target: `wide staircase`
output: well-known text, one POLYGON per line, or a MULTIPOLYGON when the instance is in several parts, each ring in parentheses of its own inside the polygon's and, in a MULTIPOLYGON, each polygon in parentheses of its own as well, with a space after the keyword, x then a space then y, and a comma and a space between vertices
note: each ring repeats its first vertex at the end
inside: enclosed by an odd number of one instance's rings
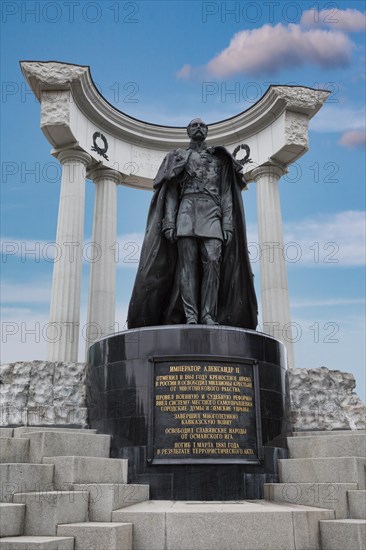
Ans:
POLYGON ((288 439, 289 459, 279 461, 280 484, 264 484, 264 500, 232 502, 196 502, 150 501, 148 485, 127 484, 127 460, 109 458, 110 436, 97 434, 94 430, 19 427, 15 428, 0 428, 0 477, 1 481, 0 508, 0 550, 234 550, 364 550, 366 546, 366 504, 365 477, 366 431, 299 433, 288 439))
POLYGON ((281 484, 265 484, 265 498, 273 502, 286 502, 333 510, 335 519, 320 519, 320 546, 322 550, 365 550, 366 544, 366 430, 344 431, 295 432, 293 437, 288 438, 289 459, 279 461, 279 473, 281 484))
POLYGON ((132 524, 127 522, 112 522, 112 511, 149 499, 149 486, 127 484, 127 460, 109 458, 110 448, 110 435, 96 435, 94 430, 34 428, 21 427, 12 429, 0 428, 0 478, 1 482, 0 529, 0 550, 132 550, 132 524))

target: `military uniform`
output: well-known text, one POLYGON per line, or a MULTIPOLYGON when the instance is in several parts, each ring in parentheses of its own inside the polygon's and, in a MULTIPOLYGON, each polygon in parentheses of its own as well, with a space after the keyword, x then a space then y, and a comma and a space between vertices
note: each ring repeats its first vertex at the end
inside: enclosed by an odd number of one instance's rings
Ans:
MULTIPOLYGON (((162 230, 175 229, 178 243, 180 289, 187 323, 201 323, 211 324, 216 322, 217 299, 220 276, 220 265, 224 236, 223 231, 233 231, 233 207, 231 186, 229 181, 222 181, 222 160, 217 157, 210 148, 191 143, 189 154, 182 177, 168 188, 165 199, 165 213, 162 230)), ((174 153, 179 156, 179 150, 174 153)))

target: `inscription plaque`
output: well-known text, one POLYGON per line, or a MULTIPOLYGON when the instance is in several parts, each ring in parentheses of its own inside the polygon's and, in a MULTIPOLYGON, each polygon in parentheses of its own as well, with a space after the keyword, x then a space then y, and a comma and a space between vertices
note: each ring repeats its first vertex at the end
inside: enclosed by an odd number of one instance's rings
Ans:
POLYGON ((155 464, 184 463, 225 463, 229 462, 242 463, 259 463, 262 457, 260 413, 257 364, 253 361, 246 361, 240 358, 230 357, 212 357, 194 355, 181 357, 152 357, 151 422, 149 433, 148 461, 155 464))

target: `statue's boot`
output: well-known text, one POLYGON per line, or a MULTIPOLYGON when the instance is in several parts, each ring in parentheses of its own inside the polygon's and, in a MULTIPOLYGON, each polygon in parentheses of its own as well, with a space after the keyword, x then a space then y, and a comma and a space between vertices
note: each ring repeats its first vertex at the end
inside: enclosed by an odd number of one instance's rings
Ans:
POLYGON ((198 309, 197 305, 198 287, 198 280, 194 277, 190 277, 182 281, 181 279, 181 294, 185 316, 186 316, 187 324, 198 324, 198 309))

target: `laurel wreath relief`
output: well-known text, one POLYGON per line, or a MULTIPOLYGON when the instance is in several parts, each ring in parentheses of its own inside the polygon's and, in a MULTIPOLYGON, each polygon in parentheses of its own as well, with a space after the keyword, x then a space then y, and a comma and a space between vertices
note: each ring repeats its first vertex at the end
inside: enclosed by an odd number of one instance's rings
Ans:
POLYGON ((95 132, 93 135, 93 145, 90 150, 97 152, 99 155, 103 156, 108 162, 109 159, 106 153, 108 149, 108 144, 107 140, 103 134, 99 132, 95 132), (102 140, 104 145, 104 147, 102 148, 98 146, 97 141, 98 138, 102 140))
POLYGON ((240 144, 234 149, 233 153, 233 157, 243 166, 247 163, 249 163, 253 162, 251 158, 249 158, 250 152, 250 147, 246 144, 240 144), (246 151, 246 155, 242 158, 244 159, 236 159, 236 156, 240 149, 244 149, 246 151))

